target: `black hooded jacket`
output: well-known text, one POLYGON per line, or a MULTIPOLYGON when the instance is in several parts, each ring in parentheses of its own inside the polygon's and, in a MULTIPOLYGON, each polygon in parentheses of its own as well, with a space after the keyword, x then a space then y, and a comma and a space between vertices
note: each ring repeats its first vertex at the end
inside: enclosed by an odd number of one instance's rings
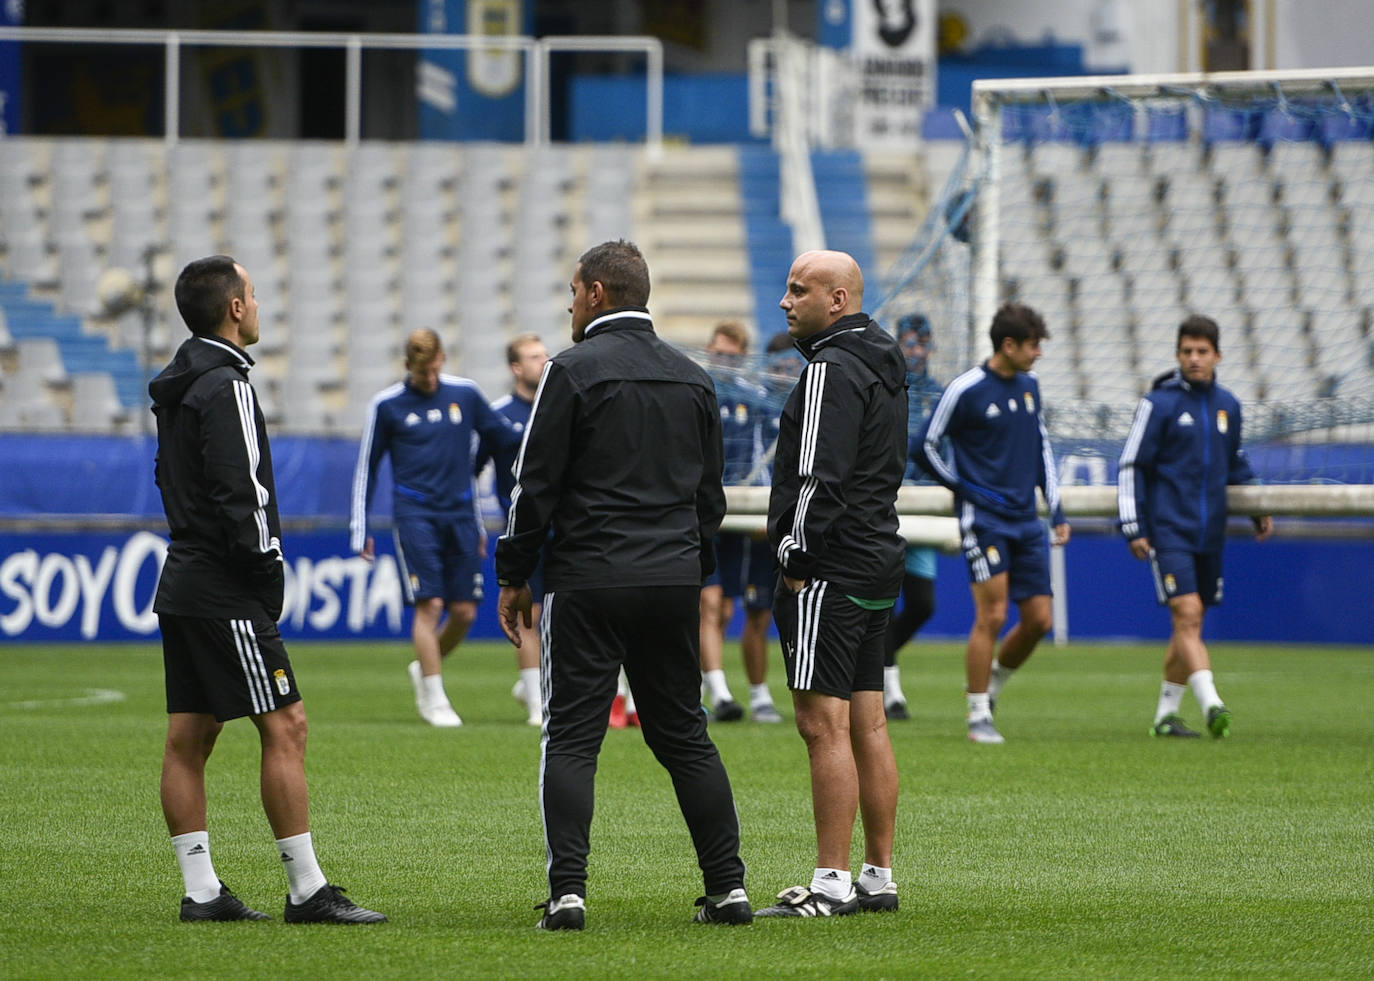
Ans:
POLYGON ((714 385, 706 372, 657 336, 644 307, 622 307, 608 311, 586 326, 583 340, 553 357, 545 368, 517 460, 506 534, 497 542, 496 571, 502 586, 523 584, 535 568, 552 525, 544 570, 547 590, 645 586, 699 585, 715 566, 713 539, 726 508, 722 482, 723 454, 719 412, 714 385))
POLYGON ((776 449, 767 531, 782 571, 791 578, 826 580, 859 598, 881 600, 899 596, 904 566, 904 543, 899 534, 896 501, 906 462, 908 409, 903 355, 895 339, 865 314, 848 315, 796 345, 809 362, 784 406, 776 449))
POLYGON ((156 474, 172 539, 159 584, 154 609, 159 613, 209 618, 246 618, 264 613, 277 620, 283 604, 283 559, 271 454, 264 418, 247 375, 253 360, 240 348, 219 336, 193 336, 182 344, 169 364, 149 385, 158 432, 156 474))

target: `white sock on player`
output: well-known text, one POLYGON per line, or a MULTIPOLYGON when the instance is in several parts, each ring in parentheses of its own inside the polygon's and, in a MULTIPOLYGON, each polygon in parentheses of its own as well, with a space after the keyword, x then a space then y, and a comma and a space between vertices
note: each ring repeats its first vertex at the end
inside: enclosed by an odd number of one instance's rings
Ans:
POLYGON ((277 850, 288 875, 290 902, 297 904, 304 902, 326 883, 326 879, 319 865, 314 851, 311 833, 305 833, 276 840, 277 850))
POLYGON ((1187 685, 1175 683, 1166 680, 1162 684, 1158 705, 1154 721, 1156 724, 1169 715, 1179 713, 1184 695, 1187 690, 1187 685))
POLYGON ((198 903, 208 902, 219 896, 221 887, 211 860, 207 831, 197 831, 174 836, 171 839, 183 877, 186 895, 198 903))

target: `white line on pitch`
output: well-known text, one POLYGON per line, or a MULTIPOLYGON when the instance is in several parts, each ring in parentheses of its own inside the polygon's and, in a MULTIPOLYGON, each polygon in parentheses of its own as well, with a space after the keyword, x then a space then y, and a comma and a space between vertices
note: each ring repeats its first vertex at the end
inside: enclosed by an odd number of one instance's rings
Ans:
POLYGON ((119 690, 93 688, 84 690, 86 694, 64 698, 16 701, 8 703, 7 707, 24 710, 55 707, 83 707, 124 701, 127 696, 119 690))

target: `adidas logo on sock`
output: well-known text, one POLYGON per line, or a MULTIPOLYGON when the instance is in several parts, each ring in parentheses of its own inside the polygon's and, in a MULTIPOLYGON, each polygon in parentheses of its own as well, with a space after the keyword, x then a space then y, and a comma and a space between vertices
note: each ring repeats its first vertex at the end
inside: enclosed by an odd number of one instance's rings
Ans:
POLYGON ((822 877, 823 880, 834 880, 838 881, 840 877, 837 871, 832 870, 822 877))
POLYGON ((290 855, 283 851, 281 854, 281 858, 283 862, 293 862, 294 860, 290 855))
POLYGON ((875 868, 865 868, 862 873, 863 876, 867 876, 873 878, 880 878, 875 868))
POLYGON ((203 844, 197 843, 187 851, 186 855, 195 855, 204 854, 208 851, 203 844))

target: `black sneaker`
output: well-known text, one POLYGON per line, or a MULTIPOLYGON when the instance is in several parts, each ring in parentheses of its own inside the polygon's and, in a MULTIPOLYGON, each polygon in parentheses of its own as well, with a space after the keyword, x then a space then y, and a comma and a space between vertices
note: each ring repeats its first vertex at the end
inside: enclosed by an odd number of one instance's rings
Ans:
POLYGON ((855 886, 859 909, 866 912, 896 911, 899 907, 898 893, 895 882, 889 881, 880 888, 871 892, 865 888, 861 880, 855 886))
POLYGON ((289 923, 324 923, 361 924, 386 922, 388 918, 384 914, 358 906, 343 895, 346 890, 342 887, 326 883, 301 904, 293 904, 288 896, 283 919, 289 923))
POLYGON ((240 900, 235 895, 221 880, 219 895, 213 899, 202 903, 195 902, 188 895, 182 898, 180 908, 180 920, 185 922, 206 921, 270 920, 270 916, 249 907, 240 900))
POLYGON ((909 720, 910 716, 907 704, 904 700, 897 700, 895 699, 886 703, 885 708, 885 714, 887 719, 901 721, 909 720))
POLYGON ((1199 733, 1187 727, 1179 715, 1172 713, 1156 722, 1151 730, 1151 736, 1158 736, 1182 738, 1199 738, 1199 733))
POLYGON ((725 699, 716 703, 711 713, 714 719, 721 722, 729 722, 740 721, 744 716, 744 708, 737 702, 732 699, 725 699))
POLYGON ((718 901, 713 901, 707 895, 696 899, 696 905, 700 907, 695 916, 694 923, 718 923, 735 925, 752 923, 754 916, 746 891, 742 888, 735 888, 718 901))
POLYGON ((550 900, 545 903, 538 904, 535 908, 542 908, 546 910, 537 927, 543 930, 581 930, 585 928, 586 913, 584 897, 573 894, 567 894, 556 900, 550 900))
POLYGON ((857 891, 852 887, 844 899, 838 900, 813 892, 807 886, 796 886, 778 894, 779 903, 756 911, 758 917, 828 917, 854 914, 860 909, 857 891))

